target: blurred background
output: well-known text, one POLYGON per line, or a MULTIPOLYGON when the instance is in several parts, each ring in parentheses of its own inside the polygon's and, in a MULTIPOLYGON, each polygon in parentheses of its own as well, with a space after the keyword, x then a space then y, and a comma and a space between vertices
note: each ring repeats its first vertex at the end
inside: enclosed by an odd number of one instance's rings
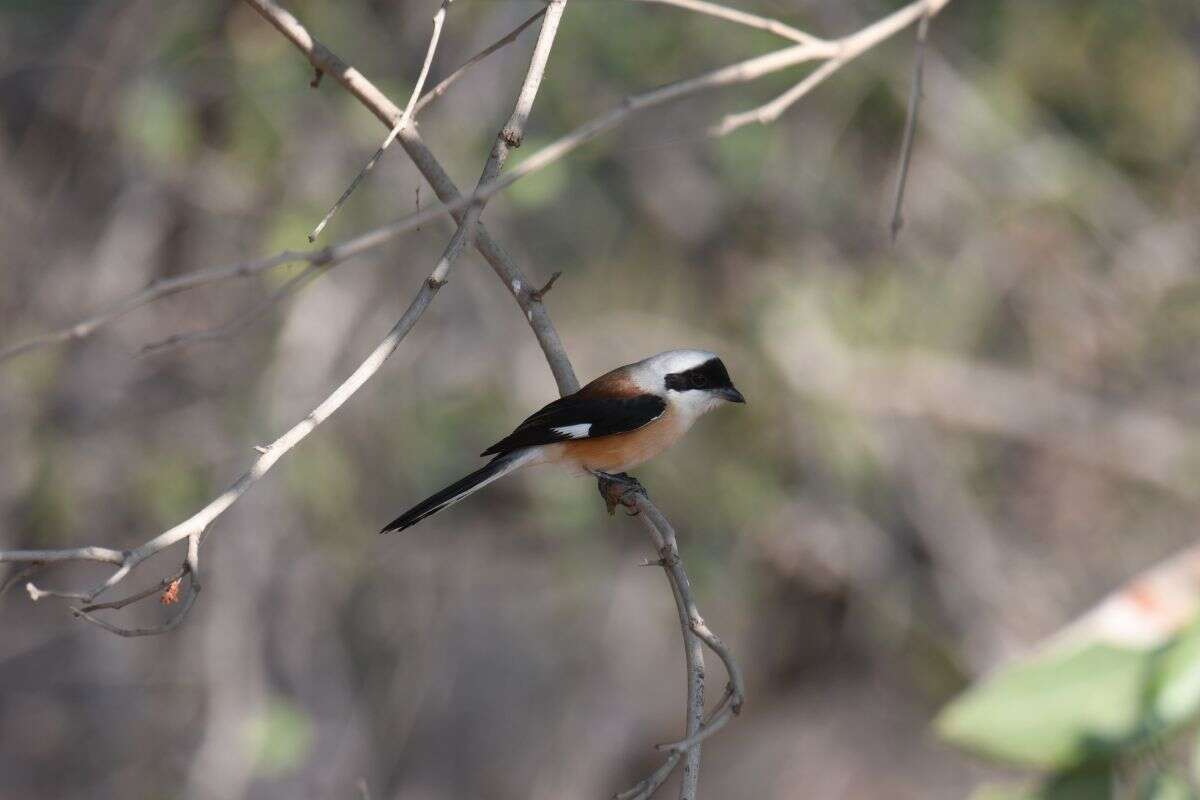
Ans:
MULTIPOLYGON (((647 113, 490 201, 483 219, 535 281, 563 272, 546 303, 582 379, 673 346, 717 350, 750 403, 708 416, 676 450, 637 472, 676 527, 702 612, 738 655, 749 682, 745 712, 703 748, 703 798, 943 798, 968 796, 984 780, 1022 776, 938 740, 930 721, 966 685, 1025 654, 1126 581, 1194 541, 1200 461, 1200 9, 1195 2, 952 2, 932 25, 902 232, 893 246, 887 230, 914 52, 909 29, 847 66, 773 125, 708 139, 709 124, 774 97, 805 74, 800 69, 647 113)), ((398 537, 374 534, 393 515, 480 463, 474 456, 557 392, 522 314, 480 257, 466 253, 428 313, 379 375, 215 524, 203 550, 204 590, 186 623, 167 636, 121 640, 17 589, 0 600, 0 798, 360 798, 495 798, 609 797, 658 765, 652 746, 682 733, 685 673, 673 600, 637 522, 605 515, 593 482, 535 472, 505 481, 398 537)), ((383 138, 380 123, 329 78, 315 91, 305 58, 241 2, 5 2, 0 8, 0 347, 85 318, 160 278, 297 247, 383 138)), ((0 547, 132 546, 191 514, 248 467, 254 451, 308 413, 381 339, 429 272, 453 228, 442 220, 329 272, 229 336, 141 353, 145 345, 241 318, 303 267, 185 292, 137 310, 83 342, 29 352, 0 365, 0 547)), ((674 9, 604 0, 571 0, 525 142, 512 164, 631 93, 782 46, 780 39, 674 9)), ((311 31, 401 104, 421 66, 435 2, 287 3, 311 31)), ((461 187, 473 185, 528 62, 536 26, 452 88, 419 118, 424 137, 461 187)), ((397 218, 434 198, 398 146, 391 149, 321 238, 329 244, 397 218)), ((534 2, 458 0, 451 9, 431 85, 538 8, 534 2)), ((739 4, 827 37, 852 32, 900 3, 760 0, 739 4)), ((94 566, 50 570, 40 583, 65 588, 99 578, 94 566)), ((152 601, 119 617, 124 624, 153 624, 170 612, 152 601)), ((144 566, 136 581, 148 586, 177 566, 174 554, 144 566)), ((718 661, 709 657, 710 694, 724 684, 718 661)))

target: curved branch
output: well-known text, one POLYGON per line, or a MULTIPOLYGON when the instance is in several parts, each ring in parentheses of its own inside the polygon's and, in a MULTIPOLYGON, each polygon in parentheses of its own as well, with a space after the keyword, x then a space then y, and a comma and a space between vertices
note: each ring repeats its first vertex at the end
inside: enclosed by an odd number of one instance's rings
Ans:
POLYGON ((702 0, 634 0, 641 3, 669 5, 704 15, 710 16, 752 28, 769 32, 786 39, 800 43, 822 43, 821 39, 775 19, 764 17, 702 0))
MULTIPOLYGON (((481 199, 471 205, 433 270, 399 321, 359 367, 306 417, 268 446, 258 447, 259 457, 235 483, 189 518, 130 551, 94 547, 55 551, 0 551, 0 562, 46 563, 55 561, 88 560, 117 565, 117 569, 90 592, 72 592, 40 589, 31 583, 26 585, 33 600, 48 596, 82 601, 84 606, 73 609, 75 615, 119 635, 138 636, 164 632, 176 626, 190 609, 199 590, 197 570, 199 544, 211 524, 272 468, 274 464, 352 397, 378 370, 416 323, 446 280, 450 269, 473 236, 485 201, 481 199), (143 592, 112 604, 96 605, 94 600, 127 578, 142 562, 183 540, 188 539, 189 592, 179 613, 164 625, 151 629, 122 629, 92 615, 88 612, 104 608, 118 608, 146 597, 153 592, 143 592)), ((480 182, 493 180, 499 173, 511 145, 519 143, 540 84, 566 0, 550 0, 529 67, 510 120, 499 133, 480 182)), ((348 252, 346 244, 320 252, 348 252)), ((366 237, 357 238, 355 248, 370 244, 366 237)))
POLYGON ((357 174, 342 194, 307 237, 309 242, 314 242, 333 217, 337 213, 367 174, 371 171, 398 135, 410 122, 413 116, 414 108, 426 81, 433 58, 440 40, 442 30, 451 0, 443 0, 433 19, 433 30, 419 75, 404 111, 378 149, 357 174))
MULTIPOLYGON (((507 172, 479 185, 473 194, 462 197, 410 123, 397 136, 442 202, 325 250, 281 253, 267 258, 215 270, 203 270, 171 280, 176 287, 148 297, 145 291, 117 305, 114 311, 0 351, 0 361, 41 346, 83 338, 119 316, 164 294, 263 270, 288 262, 329 263, 371 250, 404 233, 431 222, 448 212, 461 223, 464 209, 487 200, 524 177, 557 162, 601 134, 618 127, 636 113, 704 91, 750 82, 758 78, 816 59, 851 59, 890 37, 922 17, 936 15, 950 0, 919 0, 843 39, 808 41, 627 97, 615 108, 565 134, 507 172)), ((315 68, 334 77, 391 128, 404 114, 369 81, 314 38, 293 16, 268 0, 245 0, 304 53, 315 68)), ((475 236, 475 245, 501 277, 506 277, 524 310, 545 322, 540 304, 529 296, 529 281, 515 282, 519 271, 480 224, 475 236)), ((550 331, 544 330, 538 337, 554 371, 561 391, 569 383, 559 347, 549 341, 550 331)))
POLYGON ((503 47, 517 39, 522 32, 545 14, 547 9, 543 8, 536 12, 503 37, 472 57, 452 73, 423 95, 414 107, 412 115, 415 118, 430 104, 446 93, 450 87, 462 77, 476 64, 503 47))

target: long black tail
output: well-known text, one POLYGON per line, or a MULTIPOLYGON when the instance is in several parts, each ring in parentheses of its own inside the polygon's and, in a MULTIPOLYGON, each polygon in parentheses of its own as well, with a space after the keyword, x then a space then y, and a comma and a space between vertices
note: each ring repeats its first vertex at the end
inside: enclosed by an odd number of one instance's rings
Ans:
POLYGON ((404 513, 382 529, 381 533, 404 530, 425 518, 455 503, 528 462, 532 454, 529 450, 519 450, 510 453, 499 455, 486 465, 426 499, 404 513))

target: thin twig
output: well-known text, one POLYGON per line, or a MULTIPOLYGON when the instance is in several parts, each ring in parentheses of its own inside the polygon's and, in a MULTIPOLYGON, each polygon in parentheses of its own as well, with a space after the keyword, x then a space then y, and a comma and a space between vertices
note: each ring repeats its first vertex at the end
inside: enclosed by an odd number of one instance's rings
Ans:
POLYGON ((175 574, 162 578, 159 583, 129 596, 117 600, 101 603, 89 604, 77 610, 83 612, 90 612, 100 610, 118 610, 152 595, 161 592, 166 589, 173 583, 187 574, 188 568, 185 563, 175 574))
POLYGON ((214 326, 186 333, 178 333, 143 346, 137 355, 142 356, 155 354, 187 344, 225 339, 248 326, 269 309, 300 288, 328 267, 322 266, 308 265, 300 272, 290 278, 270 295, 230 321, 214 326))
POLYGON ((75 616, 116 635, 129 638, 158 635, 166 633, 177 627, 186 617, 192 608, 198 595, 200 588, 193 578, 189 583, 189 589, 177 612, 160 625, 142 628, 125 628, 108 622, 80 608, 73 608, 72 611, 75 616))
POLYGON ((550 277, 546 283, 539 289, 535 290, 530 293, 531 298, 537 301, 541 302, 545 296, 553 287, 556 282, 562 274, 562 271, 555 271, 550 277))
MULTIPOLYGON (((420 318, 440 288, 445 284, 450 269, 471 238, 484 202, 480 200, 469 209, 435 267, 400 320, 360 366, 313 411, 274 442, 262 448, 252 467, 226 490, 195 514, 131 551, 117 551, 105 548, 80 548, 64 551, 0 551, 0 561, 43 561, 92 560, 119 565, 117 570, 90 592, 57 592, 28 585, 31 597, 53 596, 83 601, 84 606, 73 609, 77 616, 122 636, 137 636, 163 632, 176 626, 190 608, 199 587, 195 568, 199 543, 215 519, 220 516, 284 456, 354 395, 378 370, 420 318), (154 629, 122 629, 90 615, 86 606, 126 578, 141 562, 187 538, 191 590, 180 612, 167 623, 154 629)), ((491 181, 499 172, 510 145, 519 141, 542 79, 566 0, 551 0, 527 73, 509 122, 498 136, 480 181, 491 181)))
POLYGON ((901 212, 914 140, 918 112, 922 94, 923 62, 930 16, 926 15, 921 17, 917 27, 912 81, 900 154, 899 166, 890 227, 891 240, 893 245, 903 224, 901 212))
POLYGON ((269 445, 263 448, 251 467, 228 488, 193 515, 132 550, 120 551, 98 547, 90 547, 56 551, 0 551, 0 562, 43 562, 85 560, 118 565, 118 569, 89 592, 69 592, 40 589, 31 583, 26 585, 33 600, 48 596, 81 601, 85 607, 129 576, 141 563, 187 538, 191 591, 179 613, 168 625, 153 629, 125 630, 90 616, 84 608, 74 610, 79 616, 119 635, 138 636, 169 630, 187 613, 198 589, 196 563, 199 541, 211 524, 272 468, 277 461, 309 435, 363 386, 378 370, 420 318, 445 281, 450 265, 444 258, 425 281, 406 311, 384 339, 346 380, 302 420, 269 445))
POLYGON ((813 43, 822 42, 819 38, 779 21, 703 0, 635 0, 638 2, 673 6, 697 13, 714 17, 756 29, 766 31, 798 43, 813 43))
POLYGON ((834 58, 825 62, 792 87, 774 99, 763 105, 747 111, 727 115, 717 124, 709 128, 708 135, 714 138, 723 137, 746 125, 754 123, 765 125, 775 122, 779 116, 840 68, 846 62, 842 59, 834 58))
POLYGON ((172 278, 155 280, 142 290, 126 298, 108 309, 68 327, 35 337, 0 350, 0 362, 32 350, 49 345, 84 339, 102 327, 145 305, 167 296, 200 286, 237 278, 249 277, 289 263, 300 262, 334 265, 361 251, 343 252, 337 258, 333 254, 338 247, 307 251, 287 250, 271 256, 204 270, 199 270, 172 278))
POLYGON ((483 60, 493 53, 516 40, 522 32, 546 13, 547 8, 543 7, 503 37, 475 55, 421 97, 416 104, 412 113, 413 118, 417 117, 429 104, 443 95, 449 88, 469 71, 474 65, 483 60))
MULTIPOLYGON (((545 353, 563 394, 577 390, 578 383, 557 333, 540 303, 533 307, 529 285, 509 259, 489 258, 490 263, 521 305, 545 353)), ((693 640, 704 641, 720 655, 730 675, 730 688, 715 709, 712 720, 705 729, 725 724, 730 714, 739 709, 744 692, 741 686, 741 677, 735 661, 722 642, 708 631, 698 613, 684 615, 683 609, 690 607, 687 601, 681 599, 683 591, 690 592, 690 588, 674 592, 681 612, 681 627, 686 641, 693 640), (707 638, 701 638, 699 632, 708 634, 707 638)), ((683 757, 679 750, 674 750, 659 769, 630 794, 626 792, 625 797, 649 797, 662 783, 683 757)), ((414 133, 408 151, 427 178, 433 173, 435 178, 442 178, 440 167, 414 133)), ((457 199, 457 191, 445 178, 440 182, 430 177, 431 182, 443 203, 452 209, 455 204, 468 205, 474 198, 457 199)), ((693 718, 692 710, 697 696, 703 697, 696 690, 700 684, 691 677, 697 674, 693 669, 693 648, 689 647, 689 729, 693 718)), ((664 566, 668 568, 673 587, 678 585, 676 568, 683 577, 682 587, 689 587, 676 551, 675 558, 662 559, 664 566)), ((370 96, 364 79, 346 83, 348 89, 370 96)), ((694 768, 681 791, 688 797, 689 786, 694 791, 697 774, 694 768)), ((874 30, 890 35, 888 27, 903 19, 894 16, 880 22, 885 26, 874 30)), ((695 752, 698 761, 698 741, 693 739, 686 748, 689 753, 695 752)), ((311 45, 307 48, 297 43, 312 59, 318 51, 311 45)), ((632 98, 624 105, 636 111, 632 98)), ((648 510, 653 506, 646 497, 644 508, 648 510)), ((700 730, 689 730, 689 737, 694 737, 700 730)), ((651 519, 650 513, 646 510, 646 519, 651 519)))
MULTIPOLYGON (((297 48, 313 66, 330 74, 390 131, 403 112, 363 75, 318 40, 292 15, 270 0, 244 0, 297 48)), ((531 283, 513 259, 492 237, 483 221, 475 225, 474 245, 521 306, 548 361, 560 392, 569 393, 578 389, 579 385, 554 326, 550 324, 543 305, 530 297, 531 283)), ((422 139, 415 126, 407 126, 399 135, 400 143, 441 201, 450 204, 462 197, 459 189, 422 139)), ((465 215, 461 209, 449 212, 461 224, 465 215)))
POLYGON ((123 564, 129 552, 102 547, 89 546, 76 548, 56 550, 0 550, 0 562, 36 562, 47 563, 73 561, 89 561, 119 565, 123 564))
POLYGON ((374 167, 399 134, 409 123, 412 118, 414 108, 424 86, 439 41, 449 5, 454 0, 443 0, 433 19, 433 29, 419 76, 403 113, 381 145, 355 177, 339 198, 308 236, 309 242, 315 242, 316 239, 364 178, 374 167))
MULTIPOLYGON (((800 44, 750 59, 626 98, 615 108, 568 133, 521 162, 502 177, 481 186, 472 195, 463 197, 411 125, 399 132, 399 140, 438 195, 441 203, 323 250, 281 253, 267 258, 211 270, 203 270, 160 283, 120 303, 114 310, 61 330, 19 344, 0 352, 0 361, 33 348, 86 337, 97 328, 156 298, 194 286, 249 274, 296 261, 333 264, 375 248, 448 212, 461 222, 464 208, 508 188, 513 182, 557 162, 593 138, 622 124, 630 115, 703 91, 745 83, 814 59, 845 57, 846 52, 860 53, 886 39, 926 14, 935 15, 950 0, 919 0, 843 39, 800 44)), ((402 114, 376 87, 311 36, 296 18, 269 0, 245 0, 287 37, 318 67, 335 77, 386 124, 392 125, 402 114)), ((561 342, 552 342, 550 327, 544 324, 544 309, 529 297, 529 283, 511 258, 501 249, 482 224, 476 226, 474 244, 511 289, 530 321, 537 324, 538 340, 550 363, 560 390, 577 382, 561 357, 561 342)))

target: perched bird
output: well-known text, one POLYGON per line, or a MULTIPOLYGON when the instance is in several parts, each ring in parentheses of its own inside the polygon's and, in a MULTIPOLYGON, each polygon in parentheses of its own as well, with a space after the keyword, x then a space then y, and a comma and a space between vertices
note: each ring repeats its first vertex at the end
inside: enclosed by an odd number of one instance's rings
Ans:
POLYGON ((619 368, 600 376, 573 394, 555 400, 524 420, 511 434, 481 453, 494 456, 490 463, 426 499, 387 525, 380 533, 403 530, 519 468, 546 463, 564 466, 578 473, 612 477, 651 459, 678 441, 701 415, 726 402, 745 403, 743 395, 734 387, 724 364, 714 353, 696 350, 671 350, 619 368))

